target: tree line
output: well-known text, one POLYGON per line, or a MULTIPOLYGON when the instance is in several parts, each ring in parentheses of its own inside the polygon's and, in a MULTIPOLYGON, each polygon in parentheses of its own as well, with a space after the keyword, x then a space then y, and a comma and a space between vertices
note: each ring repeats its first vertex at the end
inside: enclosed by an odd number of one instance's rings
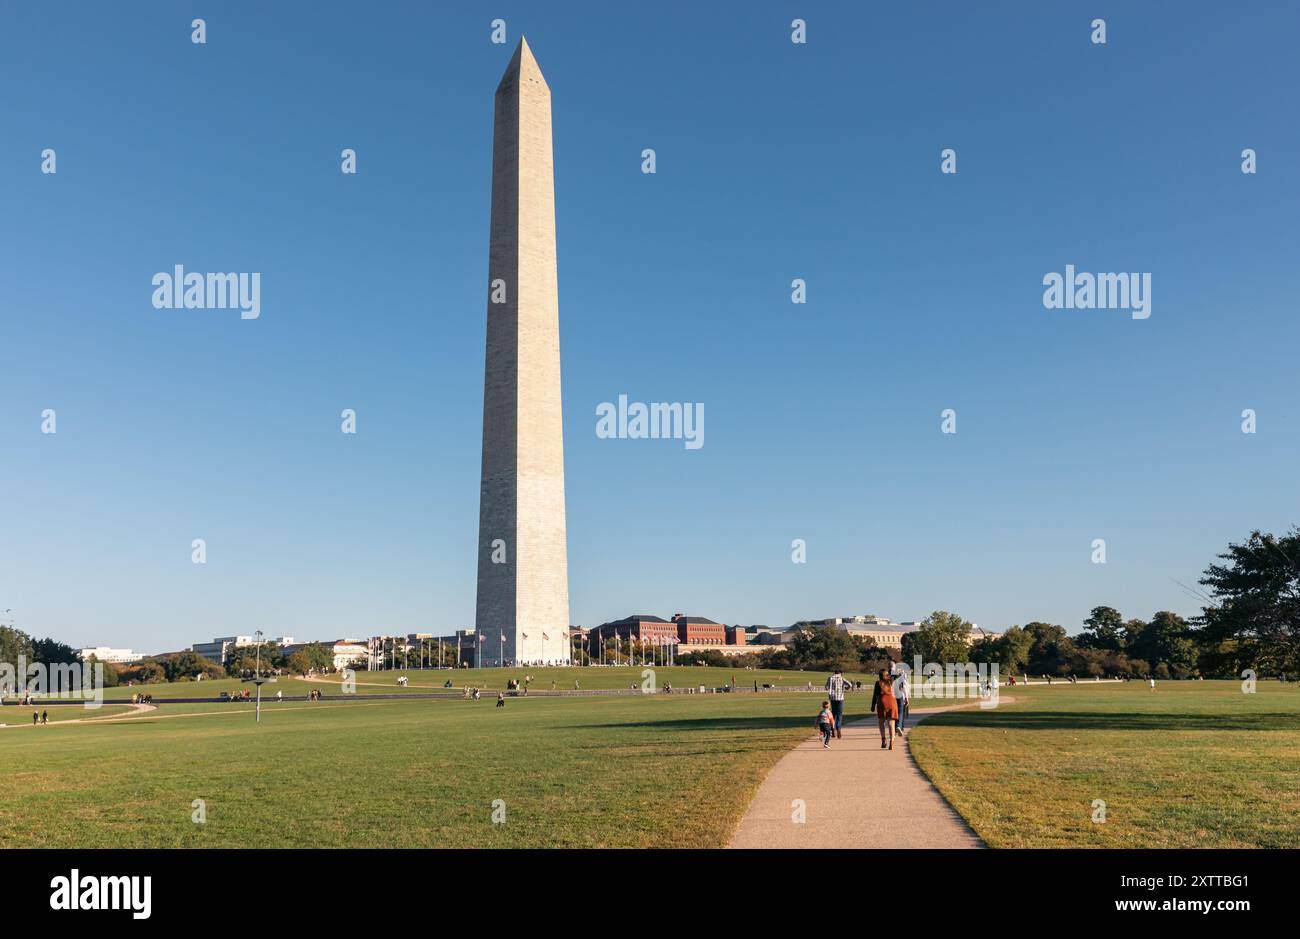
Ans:
MULTIPOLYGON (((1116 608, 1105 605, 1094 607, 1074 637, 1061 625, 1038 621, 1011 627, 999 636, 971 638, 973 625, 956 613, 936 610, 913 632, 903 634, 901 656, 907 662, 917 655, 929 663, 997 663, 1000 673, 1084 677, 1236 677, 1249 668, 1258 676, 1300 675, 1300 527, 1280 537, 1255 531, 1242 544, 1232 543, 1200 577, 1202 613, 1188 619, 1166 609, 1147 619, 1127 618, 1116 608)), ((799 669, 874 671, 900 654, 833 627, 807 626, 798 631, 784 649, 759 650, 730 658, 715 650, 682 657, 682 664, 799 669)))

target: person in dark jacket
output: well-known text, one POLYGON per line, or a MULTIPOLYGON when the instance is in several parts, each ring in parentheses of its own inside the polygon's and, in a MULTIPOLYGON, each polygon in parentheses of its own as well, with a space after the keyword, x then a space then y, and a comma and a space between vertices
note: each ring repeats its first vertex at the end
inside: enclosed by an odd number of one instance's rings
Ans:
POLYGON ((898 705, 893 689, 893 679, 887 669, 882 669, 874 686, 871 707, 876 713, 878 719, 882 741, 881 748, 892 750, 893 746, 895 721, 898 717, 898 705))

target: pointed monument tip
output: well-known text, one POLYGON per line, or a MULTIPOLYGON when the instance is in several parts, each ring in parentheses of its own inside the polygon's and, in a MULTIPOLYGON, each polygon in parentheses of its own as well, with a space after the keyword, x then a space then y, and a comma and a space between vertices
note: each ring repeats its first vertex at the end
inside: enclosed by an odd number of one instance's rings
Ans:
POLYGON ((525 35, 521 35, 520 39, 509 63, 502 77, 500 87, 506 85, 511 78, 531 80, 546 86, 546 82, 525 35))

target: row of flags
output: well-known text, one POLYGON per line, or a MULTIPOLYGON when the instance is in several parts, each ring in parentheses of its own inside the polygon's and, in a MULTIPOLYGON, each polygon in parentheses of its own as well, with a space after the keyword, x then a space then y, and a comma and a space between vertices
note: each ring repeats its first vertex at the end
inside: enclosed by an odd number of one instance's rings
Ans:
MULTIPOLYGON (((655 645, 671 645, 680 644, 679 638, 675 636, 663 636, 659 635, 647 637, 626 637, 616 634, 611 638, 620 642, 626 638, 629 642, 633 640, 655 645)), ((504 643, 509 640, 503 630, 500 634, 500 641, 504 643)), ((571 634, 567 631, 560 633, 561 639, 569 639, 571 634)), ((542 638, 546 641, 550 641, 549 634, 542 632, 542 638)), ((527 632, 521 634, 523 639, 529 639, 527 632)), ((607 638, 600 634, 599 639, 603 643, 607 638)), ((460 637, 458 635, 457 639, 459 644, 460 637)), ((375 644, 373 638, 370 643, 375 644)), ((439 638, 440 643, 444 640, 439 638)))

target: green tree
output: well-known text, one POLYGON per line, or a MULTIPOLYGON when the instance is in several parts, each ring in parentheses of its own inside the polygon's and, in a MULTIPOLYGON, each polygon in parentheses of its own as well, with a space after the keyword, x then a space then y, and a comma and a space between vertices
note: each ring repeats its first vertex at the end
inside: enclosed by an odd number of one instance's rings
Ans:
POLYGON ((32 641, 28 635, 21 630, 11 626, 0 626, 0 661, 11 663, 16 667, 20 656, 32 662, 32 641))
POLYGON ((970 649, 970 661, 977 663, 997 663, 1001 674, 1009 675, 1022 673, 1028 660, 1028 654, 1033 638, 1018 626, 1013 626, 996 638, 984 637, 973 642, 970 649))
POLYGON ((80 653, 67 644, 51 638, 43 638, 32 642, 30 658, 47 665, 76 663, 80 661, 80 653))
POLYGON ((1146 621, 1138 618, 1132 618, 1125 621, 1122 628, 1124 647, 1127 651, 1135 649, 1148 625, 1146 621))
POLYGON ((1033 641, 1033 637, 1020 627, 1014 626, 1005 631, 998 641, 1001 647, 999 661, 1001 668, 1010 674, 1022 673, 1026 670, 1029 659, 1029 654, 1033 641))
POLYGON ((143 683, 154 683, 167 681, 166 671, 161 663, 151 659, 136 663, 133 669, 133 680, 143 683))
POLYGON ((304 647, 302 651, 307 657, 313 668, 319 671, 334 668, 334 658, 331 645, 328 650, 321 642, 313 642, 304 647))
MULTIPOLYGON (((89 671, 97 664, 101 664, 103 671, 103 687, 117 687, 120 683, 120 670, 115 664, 106 662, 100 663, 96 657, 92 654, 83 661, 89 671)), ((88 677, 84 680, 88 683, 92 680, 88 677)))
POLYGON ((1074 655, 1070 663, 1069 671, 1080 677, 1096 677, 1104 674, 1106 657, 1115 653, 1100 649, 1076 647, 1074 655))
POLYGON ((1159 670, 1159 665, 1165 665, 1171 677, 1180 678, 1186 677, 1194 671, 1197 663, 1197 651, 1189 625, 1183 618, 1169 611, 1161 611, 1156 613, 1138 638, 1136 644, 1132 649, 1133 653, 1153 664, 1159 670))
POLYGON ((1281 538, 1254 530, 1244 544, 1230 544, 1226 552, 1218 556, 1222 562, 1209 565, 1199 583, 1211 590, 1213 604, 1203 610, 1197 635, 1211 662, 1235 668, 1250 667, 1261 673, 1300 673, 1300 528, 1294 528, 1281 538))
POLYGON ((714 649, 706 649, 685 653, 677 659, 680 665, 702 665, 714 667, 725 667, 731 664, 728 659, 721 651, 714 649))
POLYGON ((1118 652, 1124 650, 1127 637, 1122 617, 1118 610, 1108 606, 1098 606, 1093 608, 1088 618, 1084 620, 1084 631, 1079 637, 1076 644, 1084 648, 1118 652))
POLYGON ((260 648, 256 645, 242 646, 232 651, 226 664, 229 672, 237 676, 253 672, 259 667, 264 672, 283 666, 285 657, 277 643, 272 640, 261 643, 260 648))
POLYGON ((1026 669, 1030 674, 1064 675, 1069 674, 1071 662, 1076 651, 1064 628, 1058 625, 1039 622, 1030 622, 1023 627, 1024 632, 1031 638, 1026 658, 1026 669))
POLYGON ((830 668, 838 667, 847 669, 859 662, 859 652, 853 638, 846 631, 830 626, 809 626, 796 632, 788 645, 794 662, 803 667, 830 668))
POLYGON ((943 611, 934 611, 912 632, 904 635, 904 639, 911 638, 911 642, 904 647, 905 659, 919 654, 925 662, 946 663, 964 662, 968 660, 968 641, 973 625, 955 613, 943 611))

